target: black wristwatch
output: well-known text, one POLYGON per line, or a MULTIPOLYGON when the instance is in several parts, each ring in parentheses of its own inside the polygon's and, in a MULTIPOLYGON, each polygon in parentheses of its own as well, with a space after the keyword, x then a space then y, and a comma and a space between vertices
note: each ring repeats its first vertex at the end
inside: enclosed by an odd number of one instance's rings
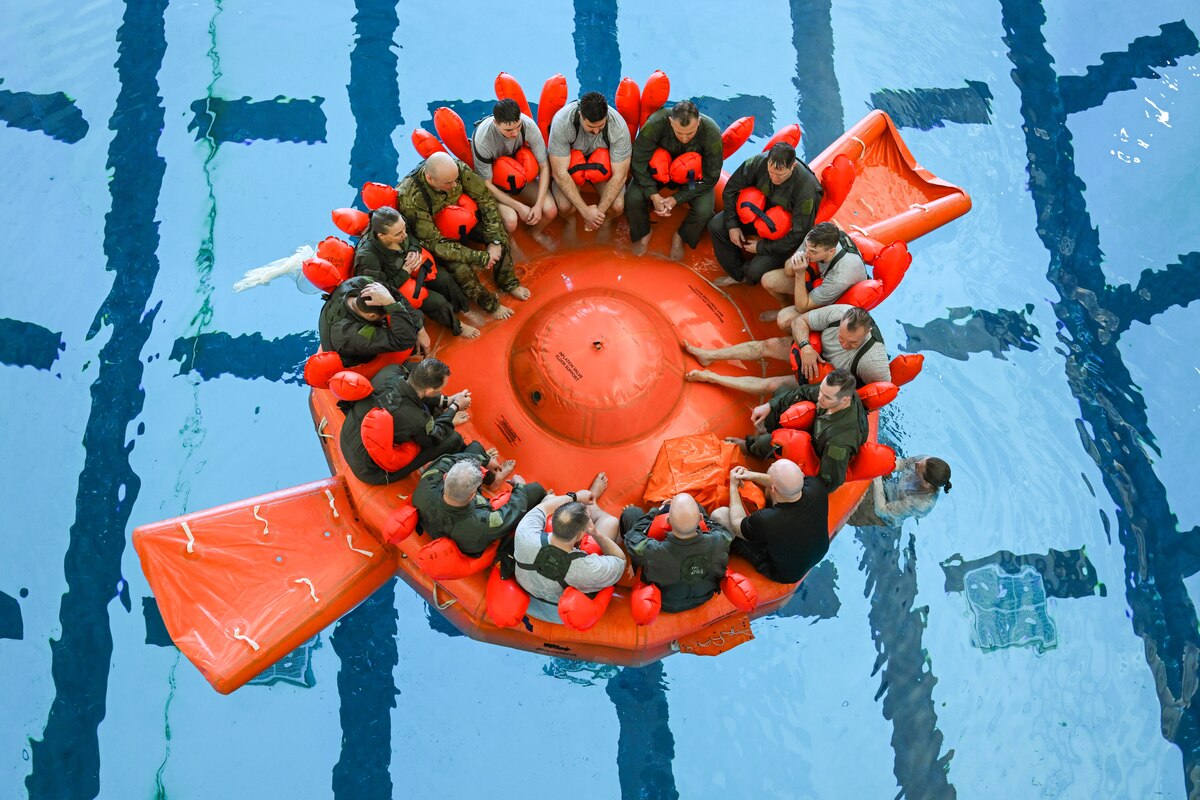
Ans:
POLYGON ((569 491, 565 495, 571 499, 571 501, 578 502, 577 493, 573 491, 569 491))
POLYGON ((810 342, 806 339, 805 339, 800 342, 797 345, 799 348, 810 347, 812 346, 810 342))

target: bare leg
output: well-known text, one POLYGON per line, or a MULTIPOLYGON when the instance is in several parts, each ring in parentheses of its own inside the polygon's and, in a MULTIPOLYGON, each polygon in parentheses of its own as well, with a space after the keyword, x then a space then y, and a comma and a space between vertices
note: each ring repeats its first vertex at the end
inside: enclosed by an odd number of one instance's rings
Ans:
POLYGON ((798 386, 795 376, 789 375, 764 378, 748 376, 726 376, 717 374, 707 370, 693 370, 686 374, 685 379, 692 382, 700 382, 713 384, 755 395, 761 395, 773 392, 781 386, 798 386))
POLYGON ((593 500, 598 500, 608 488, 608 479, 606 473, 602 471, 597 474, 589 488, 593 496, 593 500))
POLYGON ((545 229, 557 216, 557 205, 552 197, 548 194, 542 206, 542 220, 530 230, 531 237, 539 244, 548 250, 553 250, 555 246, 553 240, 545 233, 545 229))
POLYGON ((683 348, 700 362, 702 366, 707 366, 715 361, 730 360, 757 360, 764 357, 764 342, 756 340, 750 341, 727 347, 714 349, 706 349, 685 343, 683 343, 683 348))
POLYGON ((632 249, 633 254, 639 256, 645 255, 647 251, 650 239, 652 234, 649 233, 634 243, 632 249))
POLYGON ((779 313, 776 322, 778 326, 782 330, 790 332, 792 324, 799 314, 794 305, 783 308, 779 313))
POLYGON ((730 508, 726 507, 715 509, 710 515, 713 521, 730 531, 735 536, 739 536, 739 531, 734 531, 731 526, 730 508))

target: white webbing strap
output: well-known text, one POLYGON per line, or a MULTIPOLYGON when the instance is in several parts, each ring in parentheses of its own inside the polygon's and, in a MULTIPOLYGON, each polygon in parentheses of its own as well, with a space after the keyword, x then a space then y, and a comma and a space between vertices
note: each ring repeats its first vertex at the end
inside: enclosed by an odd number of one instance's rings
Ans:
POLYGON ((253 507, 252 513, 255 519, 263 523, 263 528, 262 535, 267 536, 269 533, 269 528, 267 520, 259 515, 260 504, 253 507))
POLYGON ((246 642, 254 651, 258 651, 260 648, 259 644, 249 637, 241 633, 239 628, 235 627, 232 632, 232 638, 246 642))
POLYGON ((320 603, 319 599, 315 591, 315 588, 312 582, 309 578, 299 578, 294 580, 294 583, 299 584, 305 584, 308 586, 310 595, 315 603, 320 603))
POLYGON ((350 550, 364 555, 368 557, 373 557, 374 553, 371 551, 360 549, 353 546, 353 535, 348 533, 346 536, 346 540, 350 550))
POLYGON ((187 538, 186 552, 192 555, 195 551, 194 550, 195 539, 186 521, 182 521, 180 524, 187 538))

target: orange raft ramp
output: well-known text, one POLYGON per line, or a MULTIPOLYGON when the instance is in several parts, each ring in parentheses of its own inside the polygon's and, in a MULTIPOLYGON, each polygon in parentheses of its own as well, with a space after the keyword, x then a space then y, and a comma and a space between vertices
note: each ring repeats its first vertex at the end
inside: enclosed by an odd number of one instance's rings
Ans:
MULTIPOLYGON (((174 642, 220 692, 231 692, 332 623, 397 573, 463 632, 479 640, 563 657, 635 666, 653 662, 673 652, 714 653, 751 638, 750 617, 770 613, 788 601, 797 586, 768 582, 736 556, 730 566, 753 581, 760 599, 752 615, 738 610, 720 593, 695 610, 659 616, 651 625, 638 626, 631 617, 629 575, 619 585, 606 614, 587 632, 528 618, 514 628, 497 627, 488 617, 485 602, 488 572, 437 582, 419 569, 413 556, 431 540, 421 533, 389 546, 380 534, 387 519, 410 493, 416 478, 388 486, 365 486, 348 471, 337 444, 342 417, 330 392, 315 389, 310 403, 334 478, 135 529, 134 544, 174 642)), ((437 355, 452 367, 451 390, 472 389, 472 420, 459 430, 517 460, 519 473, 560 492, 586 487, 600 469, 609 473, 610 487, 600 504, 615 514, 627 503, 642 504, 648 473, 664 440, 689 434, 743 435, 753 398, 682 378, 697 362, 682 350, 682 341, 706 347, 774 335, 778 330, 757 320, 760 311, 775 307, 764 291, 750 287, 715 288, 709 280, 721 274, 706 240, 685 265, 599 246, 548 254, 524 264, 532 299, 517 305, 517 316, 488 328, 478 341, 442 340, 437 355)), ((850 155, 860 173, 835 221, 878 240, 912 239, 967 211, 966 193, 934 178, 917 166, 886 115, 874 111, 812 163, 817 175, 839 153, 850 155)), ((829 532, 832 538, 866 492, 868 481, 844 484, 830 498, 829 532)), ((870 413, 871 439, 876 435, 878 412, 870 413)))

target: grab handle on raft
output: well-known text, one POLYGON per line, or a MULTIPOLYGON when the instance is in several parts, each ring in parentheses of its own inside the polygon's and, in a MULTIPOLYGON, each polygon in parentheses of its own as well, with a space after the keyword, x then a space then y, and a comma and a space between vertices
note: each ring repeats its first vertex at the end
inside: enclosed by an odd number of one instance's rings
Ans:
POLYGON ((433 600, 435 605, 439 610, 443 610, 457 602, 456 598, 448 595, 449 599, 444 603, 439 600, 438 595, 439 589, 441 589, 440 585, 437 581, 433 581, 433 600))

